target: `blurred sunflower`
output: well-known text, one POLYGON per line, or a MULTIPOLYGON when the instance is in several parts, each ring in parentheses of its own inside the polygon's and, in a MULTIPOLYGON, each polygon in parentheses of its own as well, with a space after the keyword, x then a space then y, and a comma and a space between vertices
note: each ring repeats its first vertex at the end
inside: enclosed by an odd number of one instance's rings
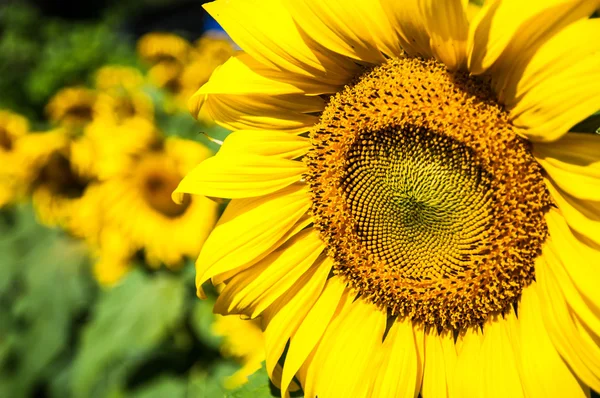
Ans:
POLYGON ((137 48, 138 54, 142 59, 151 64, 172 63, 178 63, 182 65, 188 62, 192 46, 188 41, 181 37, 174 34, 157 32, 153 32, 142 36, 138 41, 137 48))
POLYGON ((165 90, 172 94, 176 94, 182 89, 181 76, 183 70, 183 65, 172 63, 159 63, 151 68, 148 72, 148 78, 150 82, 156 86, 165 90))
POLYGON ((236 316, 223 316, 217 315, 213 325, 213 331, 215 335, 224 337, 221 346, 221 351, 224 356, 233 358, 243 366, 237 372, 225 380, 225 387, 229 389, 234 389, 246 383, 249 376, 260 369, 265 358, 264 343, 264 337, 259 323, 255 320, 244 320, 236 316))
POLYGON ((180 205, 172 202, 171 195, 182 177, 201 161, 210 156, 210 151, 205 147, 195 142, 173 138, 165 140, 164 145, 138 155, 128 167, 102 184, 105 225, 130 242, 131 246, 139 250, 143 249, 149 266, 158 266, 162 263, 172 268, 180 266, 184 257, 193 257, 197 256, 204 241, 216 221, 217 204, 202 196, 181 195, 180 205))
POLYGON ((57 92, 50 100, 46 107, 46 112, 50 121, 58 125, 68 128, 79 128, 90 122, 93 118, 93 111, 96 100, 96 94, 93 90, 79 86, 64 88, 57 92))
POLYGON ((81 151, 82 147, 78 144, 78 140, 71 141, 63 131, 36 134, 30 141, 30 145, 38 148, 37 153, 38 171, 36 180, 32 183, 32 202, 41 223, 50 226, 58 226, 79 237, 86 237, 97 232, 99 215, 98 210, 99 203, 98 190, 91 189, 93 181, 91 176, 84 172, 83 165, 94 161, 89 159, 90 153, 81 151))
POLYGON ((0 110, 0 162, 3 166, 0 170, 0 207, 4 206, 14 201, 23 196, 27 189, 27 176, 29 173, 20 156, 20 150, 22 137, 26 136, 29 132, 29 122, 22 116, 9 111, 0 110))
POLYGON ((92 244, 92 257, 95 261, 93 267, 93 274, 96 280, 103 286, 112 286, 123 278, 134 266, 134 259, 137 249, 127 237, 120 234, 120 231, 104 227, 99 230, 98 241, 92 244))
POLYGON ((29 132, 29 122, 25 117, 9 111, 0 110, 0 156, 5 156, 11 153, 15 146, 16 141, 29 132))
POLYGON ((143 77, 140 71, 134 68, 130 67, 115 65, 108 65, 100 68, 96 71, 95 82, 95 87, 99 90, 104 91, 115 90, 113 89, 137 90, 143 85, 144 81, 143 77))
POLYGON ((229 38, 222 35, 210 34, 206 34, 201 37, 194 43, 195 47, 195 51, 193 53, 193 57, 194 61, 204 61, 208 63, 212 63, 214 68, 215 67, 225 62, 234 52, 233 44, 229 38))
POLYGON ((136 118, 140 118, 152 121, 154 118, 154 107, 151 99, 148 95, 141 91, 117 90, 116 89, 108 92, 102 92, 98 94, 94 107, 94 118, 118 124, 123 122, 128 119, 136 118))
POLYGON ((600 388, 600 299, 596 266, 600 260, 600 136, 569 132, 571 127, 600 107, 599 50, 600 19, 588 18, 600 5, 599 1, 490 1, 469 21, 464 1, 411 1, 220 0, 204 6, 244 51, 221 66, 190 102, 194 115, 204 106, 220 125, 234 130, 215 157, 206 160, 182 181, 174 198, 184 192, 233 199, 206 242, 197 262, 198 293, 206 280, 227 284, 216 303, 215 312, 260 317, 265 334, 267 371, 286 397, 293 377, 297 377, 307 397, 419 396, 583 397, 600 388), (285 349, 282 374, 274 372, 285 349))
POLYGON ((79 147, 75 154, 82 158, 77 160, 83 174, 96 177, 100 180, 106 180, 122 173, 122 171, 132 167, 139 155, 161 145, 161 137, 154 124, 144 118, 130 118, 117 125, 112 118, 99 119, 90 124, 85 128, 83 136, 72 145, 79 147))

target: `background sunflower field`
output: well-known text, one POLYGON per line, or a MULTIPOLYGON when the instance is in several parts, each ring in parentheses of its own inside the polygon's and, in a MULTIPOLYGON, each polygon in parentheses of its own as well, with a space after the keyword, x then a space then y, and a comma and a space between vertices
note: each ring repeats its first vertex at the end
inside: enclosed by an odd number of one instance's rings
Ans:
POLYGON ((85 2, 70 0, 19 0, 0 4, 0 290, 0 397, 112 397, 116 398, 189 397, 269 397, 275 392, 262 368, 262 338, 255 324, 237 319, 217 318, 212 312, 216 290, 208 300, 197 300, 194 285, 194 259, 224 205, 202 198, 183 198, 181 206, 171 202, 171 192, 184 174, 202 159, 212 155, 228 132, 215 126, 207 118, 200 124, 187 113, 186 100, 234 50, 234 45, 204 12, 199 1, 131 0, 96 0, 85 2))

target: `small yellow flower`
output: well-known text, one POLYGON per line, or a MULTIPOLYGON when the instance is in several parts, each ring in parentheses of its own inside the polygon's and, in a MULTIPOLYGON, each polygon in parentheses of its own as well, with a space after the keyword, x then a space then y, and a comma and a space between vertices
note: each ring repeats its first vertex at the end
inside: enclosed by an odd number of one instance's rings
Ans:
POLYGON ((139 89, 143 85, 144 81, 143 76, 139 70, 131 67, 115 65, 108 65, 102 67, 96 71, 95 84, 96 89, 103 91, 108 91, 116 89, 135 90, 139 89))
POLYGON ((30 182, 31 171, 29 165, 24 162, 21 156, 21 151, 23 138, 29 133, 29 124, 26 118, 14 113, 0 109, 0 162, 2 166, 0 169, 0 207, 4 206, 17 200, 24 195, 30 182))
POLYGON ((130 118, 116 125, 114 121, 101 119, 95 121, 87 126, 82 137, 72 144, 78 148, 73 155, 82 157, 76 161, 85 175, 92 176, 100 180, 106 180, 129 169, 136 162, 139 155, 153 148, 160 146, 161 137, 153 123, 143 118, 130 118))
POLYGON ((133 247, 144 250, 147 262, 154 267, 162 263, 173 268, 180 266, 183 258, 196 256, 216 220, 217 204, 204 197, 186 195, 178 205, 171 200, 171 194, 183 176, 198 163, 210 155, 210 151, 200 144, 190 141, 173 138, 168 138, 162 146, 140 154, 120 172, 102 183, 104 225, 113 229, 131 243, 133 247))
POLYGON ((183 38, 174 34, 156 32, 154 33, 149 33, 140 38, 137 45, 138 54, 142 59, 151 64, 168 63, 176 63, 183 64, 187 63, 192 49, 191 44, 183 38))
POLYGON ((32 186, 32 201, 40 222, 49 226, 58 226, 81 238, 96 232, 98 223, 98 200, 97 191, 90 189, 93 181, 90 176, 85 174, 82 168, 83 164, 90 162, 86 157, 92 155, 87 152, 83 155, 79 153, 81 147, 67 138, 64 132, 49 132, 32 135, 30 145, 37 147, 36 154, 37 162, 39 163, 37 176, 32 186))
POLYGON ((29 123, 25 117, 9 111, 0 110, 0 157, 10 153, 14 148, 18 139, 29 132, 29 123))
POLYGON ((151 84, 164 89, 168 92, 174 94, 180 92, 182 85, 180 78, 181 78, 181 74, 184 69, 183 65, 178 63, 171 63, 164 62, 154 65, 148 72, 148 78, 151 84))
POLYGON ((64 88, 57 92, 50 100, 46 107, 46 112, 50 121, 58 125, 70 128, 76 128, 81 127, 88 123, 93 119, 94 113, 93 111, 96 100, 96 94, 93 90, 80 86, 64 88))
POLYGON ((233 55, 234 49, 232 41, 228 38, 221 35, 216 35, 206 34, 198 39, 194 44, 195 46, 194 57, 194 61, 203 61, 211 64, 215 67, 225 62, 230 57, 233 55))
POLYGON ((114 89, 108 92, 102 92, 98 94, 94 109, 94 118, 118 124, 123 122, 128 119, 135 118, 142 118, 150 121, 154 121, 154 107, 151 98, 143 92, 139 91, 132 91, 121 89, 114 89))
POLYGON ((115 284, 123 278, 132 268, 134 264, 132 260, 135 255, 137 248, 131 245, 131 243, 126 237, 121 235, 117 230, 105 226, 101 229, 97 244, 92 246, 92 256, 95 260, 93 268, 93 275, 100 285, 109 287, 115 284))

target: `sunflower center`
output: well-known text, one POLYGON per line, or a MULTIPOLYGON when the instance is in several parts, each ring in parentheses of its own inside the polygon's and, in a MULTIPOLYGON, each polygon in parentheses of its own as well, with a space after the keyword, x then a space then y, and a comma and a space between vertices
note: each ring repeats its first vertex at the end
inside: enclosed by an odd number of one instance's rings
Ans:
POLYGON ((184 214, 190 203, 189 195, 186 195, 182 204, 174 203, 171 197, 172 192, 176 189, 181 179, 179 175, 171 173, 167 170, 154 170, 146 175, 144 181, 144 197, 147 203, 155 210, 169 218, 175 218, 184 214))
POLYGON ((93 115, 93 111, 90 105, 82 104, 80 105, 76 105, 69 108, 66 114, 69 117, 81 121, 88 121, 92 119, 93 115))
POLYGON ((533 281, 535 260, 547 235, 544 215, 551 203, 539 166, 531 154, 528 143, 517 134, 502 107, 497 104, 487 83, 462 73, 450 73, 438 62, 410 58, 392 60, 364 74, 353 84, 331 99, 318 124, 310 134, 312 147, 306 158, 309 171, 306 179, 311 189, 315 222, 335 261, 335 272, 344 276, 352 288, 395 316, 404 317, 438 328, 459 328, 483 323, 490 315, 505 311, 518 300, 521 290, 533 281))
POLYGON ((79 175, 73 168, 69 157, 62 153, 58 152, 54 152, 40 171, 38 179, 39 183, 45 185, 56 195, 71 199, 81 198, 85 190, 90 181, 79 175))
POLYGON ((0 148, 7 152, 12 150, 13 146, 13 142, 9 133, 6 129, 0 127, 0 148))
POLYGON ((114 109, 116 115, 119 120, 124 120, 132 117, 136 115, 136 109, 132 99, 129 97, 125 96, 118 99, 114 109))

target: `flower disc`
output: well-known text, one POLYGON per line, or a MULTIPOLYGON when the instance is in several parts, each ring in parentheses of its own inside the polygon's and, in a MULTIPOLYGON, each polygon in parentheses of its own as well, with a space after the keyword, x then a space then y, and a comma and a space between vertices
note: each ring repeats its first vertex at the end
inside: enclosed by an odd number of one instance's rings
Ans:
POLYGON ((484 322, 491 314, 504 311, 519 298, 520 291, 534 279, 534 264, 547 234, 544 216, 551 204, 538 163, 534 160, 528 143, 518 135, 502 107, 496 103, 487 83, 462 73, 452 74, 436 61, 404 58, 394 59, 362 75, 356 82, 331 99, 318 124, 310 135, 312 147, 306 158, 316 225, 335 260, 335 272, 345 276, 352 287, 364 297, 385 308, 391 315, 409 318, 437 328, 459 328, 484 322))

